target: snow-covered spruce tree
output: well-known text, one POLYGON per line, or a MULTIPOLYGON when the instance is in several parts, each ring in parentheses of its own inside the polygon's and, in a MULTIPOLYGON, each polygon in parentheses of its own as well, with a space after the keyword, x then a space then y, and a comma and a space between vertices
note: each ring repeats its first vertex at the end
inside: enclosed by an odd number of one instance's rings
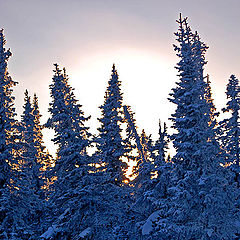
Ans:
POLYGON ((44 194, 43 189, 44 181, 42 175, 41 168, 43 168, 43 160, 42 156, 44 147, 43 146, 42 136, 40 124, 38 116, 39 116, 39 111, 37 114, 38 108, 36 101, 33 108, 30 97, 28 94, 28 91, 26 89, 25 95, 25 99, 24 109, 22 117, 22 121, 21 121, 23 129, 22 134, 22 138, 21 140, 23 149, 21 155, 23 163, 22 170, 26 171, 26 175, 28 183, 28 187, 37 194, 39 198, 44 199, 44 194))
POLYGON ((52 223, 48 231, 43 234, 41 238, 47 238, 47 234, 51 231, 53 239, 73 239, 85 229, 88 227, 88 221, 86 221, 86 217, 91 206, 87 193, 90 182, 89 175, 89 157, 87 153, 87 148, 90 144, 89 140, 90 134, 88 131, 89 128, 85 126, 86 122, 90 117, 85 117, 81 106, 76 99, 72 89, 68 82, 68 77, 65 71, 60 70, 57 64, 55 64, 53 82, 50 86, 52 101, 50 104, 49 111, 51 115, 46 125, 55 130, 55 136, 53 141, 58 147, 57 154, 57 158, 52 172, 56 179, 55 183, 52 186, 54 189, 51 197, 49 201, 52 205, 53 210, 52 215, 53 216, 52 223))
MULTIPOLYGON (((218 134, 219 142, 221 146, 221 154, 225 162, 222 163, 229 169, 230 169, 233 176, 232 182, 236 184, 239 191, 240 183, 240 175, 239 177, 240 169, 239 163, 240 151, 239 141, 240 139, 240 127, 239 123, 240 95, 239 80, 233 75, 231 75, 228 82, 227 87, 226 94, 228 101, 226 107, 221 110, 225 113, 228 113, 229 117, 224 119, 219 123, 218 130, 218 134)), ((236 217, 239 218, 240 200, 240 191, 236 200, 235 205, 237 209, 235 213, 236 217)), ((240 235, 240 231, 239 228, 237 233, 238 239, 240 235)))
POLYGON ((21 133, 21 138, 18 144, 20 147, 18 157, 16 160, 16 165, 17 169, 11 177, 12 183, 11 197, 8 202, 8 207, 11 212, 8 221, 12 225, 8 227, 9 231, 10 239, 36 239, 42 231, 41 227, 44 219, 45 221, 44 206, 45 201, 44 197, 43 182, 40 169, 42 167, 41 160, 39 157, 38 149, 36 146, 36 127, 35 118, 33 114, 33 108, 27 90, 25 93, 25 101, 21 124, 20 123, 19 130, 21 133))
POLYGON ((129 239, 129 225, 125 223, 129 222, 129 215, 130 202, 128 186, 125 182, 126 178, 125 173, 128 165, 123 161, 126 156, 129 149, 128 148, 125 140, 123 140, 122 133, 122 123, 124 122, 123 115, 122 102, 121 83, 114 65, 113 64, 111 79, 110 77, 105 95, 104 104, 100 108, 102 112, 102 116, 99 119, 101 125, 98 129, 99 133, 95 139, 95 143, 97 147, 97 151, 94 155, 95 162, 99 167, 95 169, 95 176, 99 182, 95 185, 94 204, 96 207, 96 211, 94 215, 94 238, 100 240, 129 239))
POLYGON ((12 95, 13 88, 17 83, 13 81, 8 72, 8 68, 7 66, 9 58, 11 54, 10 50, 6 50, 5 47, 6 42, 3 30, 2 28, 0 31, 0 238, 7 238, 6 233, 8 230, 8 226, 7 222, 10 216, 10 209, 6 206, 10 198, 10 179, 12 170, 10 166, 14 161, 13 152, 16 148, 15 141, 16 125, 16 121, 13 117, 16 115, 14 105, 13 107, 14 98, 12 95))
POLYGON ((176 150, 176 154, 173 159, 174 163, 175 171, 169 191, 174 196, 170 199, 168 211, 155 222, 156 223, 151 239, 200 239, 204 240, 209 239, 233 239, 235 230, 235 220, 232 214, 234 211, 235 189, 228 180, 228 171, 220 166, 219 153, 220 150, 215 138, 215 131, 211 124, 211 112, 205 96, 206 88, 206 83, 204 80, 203 70, 206 63, 204 55, 207 48, 201 41, 197 33, 193 34, 187 22, 187 18, 182 19, 180 14, 180 19, 177 21, 179 25, 179 29, 176 35, 178 45, 174 46, 177 55, 180 59, 176 67, 179 73, 180 80, 170 95, 170 101, 176 105, 176 109, 174 114, 172 114, 173 128, 177 131, 172 136, 173 143, 176 150))
POLYGON ((230 113, 230 116, 219 123, 220 135, 220 141, 222 148, 226 155, 226 160, 228 165, 231 164, 230 167, 235 174, 235 180, 239 187, 240 185, 239 173, 240 171, 240 128, 239 118, 240 102, 240 91, 239 80, 233 75, 231 75, 229 81, 227 85, 226 95, 228 100, 226 108, 221 109, 225 113, 230 113))
POLYGON ((118 77, 118 74, 114 64, 113 64, 111 77, 108 83, 108 86, 105 95, 104 104, 100 108, 102 112, 102 117, 98 119, 102 127, 98 128, 99 134, 98 138, 96 139, 97 147, 97 153, 99 157, 100 161, 104 163, 106 174, 109 174, 109 180, 113 183, 121 186, 126 178, 125 173, 127 168, 127 164, 122 161, 124 156, 126 152, 124 141, 121 135, 122 130, 121 127, 121 123, 123 123, 122 108, 122 103, 121 82, 118 77))

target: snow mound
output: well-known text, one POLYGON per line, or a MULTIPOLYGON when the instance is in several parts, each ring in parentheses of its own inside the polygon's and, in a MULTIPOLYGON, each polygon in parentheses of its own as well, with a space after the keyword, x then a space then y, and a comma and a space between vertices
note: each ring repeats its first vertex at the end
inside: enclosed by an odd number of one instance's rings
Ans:
POLYGON ((89 226, 88 228, 87 228, 81 232, 79 236, 77 237, 81 238, 84 238, 90 233, 91 229, 89 226))
POLYGON ((153 229, 152 222, 156 220, 157 220, 157 219, 159 216, 160 211, 158 211, 160 210, 156 211, 149 216, 145 223, 142 227, 142 235, 146 235, 150 234, 150 233, 153 229))

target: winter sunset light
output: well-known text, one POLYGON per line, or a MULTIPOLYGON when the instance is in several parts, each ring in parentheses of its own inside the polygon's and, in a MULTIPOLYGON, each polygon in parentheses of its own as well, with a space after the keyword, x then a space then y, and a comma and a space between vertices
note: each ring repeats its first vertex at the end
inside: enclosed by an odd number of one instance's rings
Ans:
POLYGON ((7 240, 240 240, 240 53, 239 42, 240 2, 236 0, 165 1, 161 0, 87 0, 0 0, 0 239, 7 240))

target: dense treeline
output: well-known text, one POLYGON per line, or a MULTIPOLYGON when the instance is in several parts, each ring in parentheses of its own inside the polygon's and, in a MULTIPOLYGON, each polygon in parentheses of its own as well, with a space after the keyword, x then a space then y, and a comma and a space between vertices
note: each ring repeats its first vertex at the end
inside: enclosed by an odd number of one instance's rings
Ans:
POLYGON ((49 106, 50 117, 44 125, 40 124, 40 113, 36 94, 32 100, 26 89, 21 122, 15 119, 14 99, 12 95, 13 87, 17 84, 9 75, 7 65, 11 52, 5 49, 6 43, 3 30, 0 30, 0 239, 18 240, 37 239, 75 240, 80 239, 113 240, 167 240, 172 239, 201 240, 239 239, 240 231, 239 210, 240 206, 239 191, 240 178, 239 174, 240 148, 239 144, 240 132, 239 119, 240 97, 239 81, 234 75, 230 76, 226 92, 228 102, 222 112, 229 114, 222 121, 218 122, 218 114, 213 102, 209 77, 203 72, 206 64, 205 54, 208 48, 197 32, 192 31, 187 20, 180 15, 174 48, 179 60, 176 66, 179 79, 169 96, 169 101, 176 105, 176 111, 170 116, 174 133, 169 136, 166 124, 159 122, 159 138, 155 141, 143 131, 139 133, 131 107, 123 104, 121 85, 115 65, 112 68, 112 72, 104 98, 104 103, 100 106, 101 114, 98 134, 93 136, 86 125, 90 117, 85 115, 70 85, 66 70, 54 64, 54 73, 50 87, 52 101, 49 106), (51 156, 43 144, 42 128, 52 128, 56 134, 52 140, 58 147, 55 159, 51 156), (171 140, 177 153, 171 157, 167 155, 168 145, 171 140), (131 178, 126 173, 129 162, 135 162, 131 178))

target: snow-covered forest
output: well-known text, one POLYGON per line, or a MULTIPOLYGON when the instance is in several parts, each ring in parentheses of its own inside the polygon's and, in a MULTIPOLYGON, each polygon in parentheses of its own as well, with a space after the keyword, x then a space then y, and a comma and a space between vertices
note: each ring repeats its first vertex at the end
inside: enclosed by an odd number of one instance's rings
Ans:
POLYGON ((191 29, 187 18, 183 18, 180 13, 175 34, 175 44, 173 48, 179 60, 176 64, 178 80, 169 95, 169 101, 175 106, 175 110, 169 117, 172 123, 171 127, 159 120, 159 131, 157 140, 139 130, 131 107, 123 104, 123 95, 116 65, 112 64, 112 71, 105 94, 103 104, 99 107, 101 111, 99 122, 98 134, 92 134, 87 124, 90 117, 85 115, 82 106, 70 85, 66 69, 54 64, 52 82, 50 86, 51 101, 48 109, 50 116, 46 123, 40 124, 41 114, 39 110, 37 94, 31 97, 26 89, 21 120, 17 120, 14 104, 15 99, 12 92, 17 83, 12 79, 8 70, 8 62, 11 56, 11 51, 7 49, 4 31, 0 29, 0 239, 17 240, 137 240, 223 240, 240 239, 240 178, 239 174, 240 148, 239 142, 240 134, 239 116, 240 100, 240 92, 239 81, 234 74, 230 76, 226 88, 227 102, 221 113, 217 111, 212 98, 210 77, 204 70, 207 63, 205 56, 208 47, 201 39, 199 33, 191 29), (54 129, 55 134, 52 140, 57 147, 56 157, 51 156, 44 145, 42 132, 44 128, 54 129), (175 152, 169 151, 169 143, 173 145, 175 152), (134 167, 129 172, 130 165, 134 167), (171 135, 168 128, 172 128, 171 135))

